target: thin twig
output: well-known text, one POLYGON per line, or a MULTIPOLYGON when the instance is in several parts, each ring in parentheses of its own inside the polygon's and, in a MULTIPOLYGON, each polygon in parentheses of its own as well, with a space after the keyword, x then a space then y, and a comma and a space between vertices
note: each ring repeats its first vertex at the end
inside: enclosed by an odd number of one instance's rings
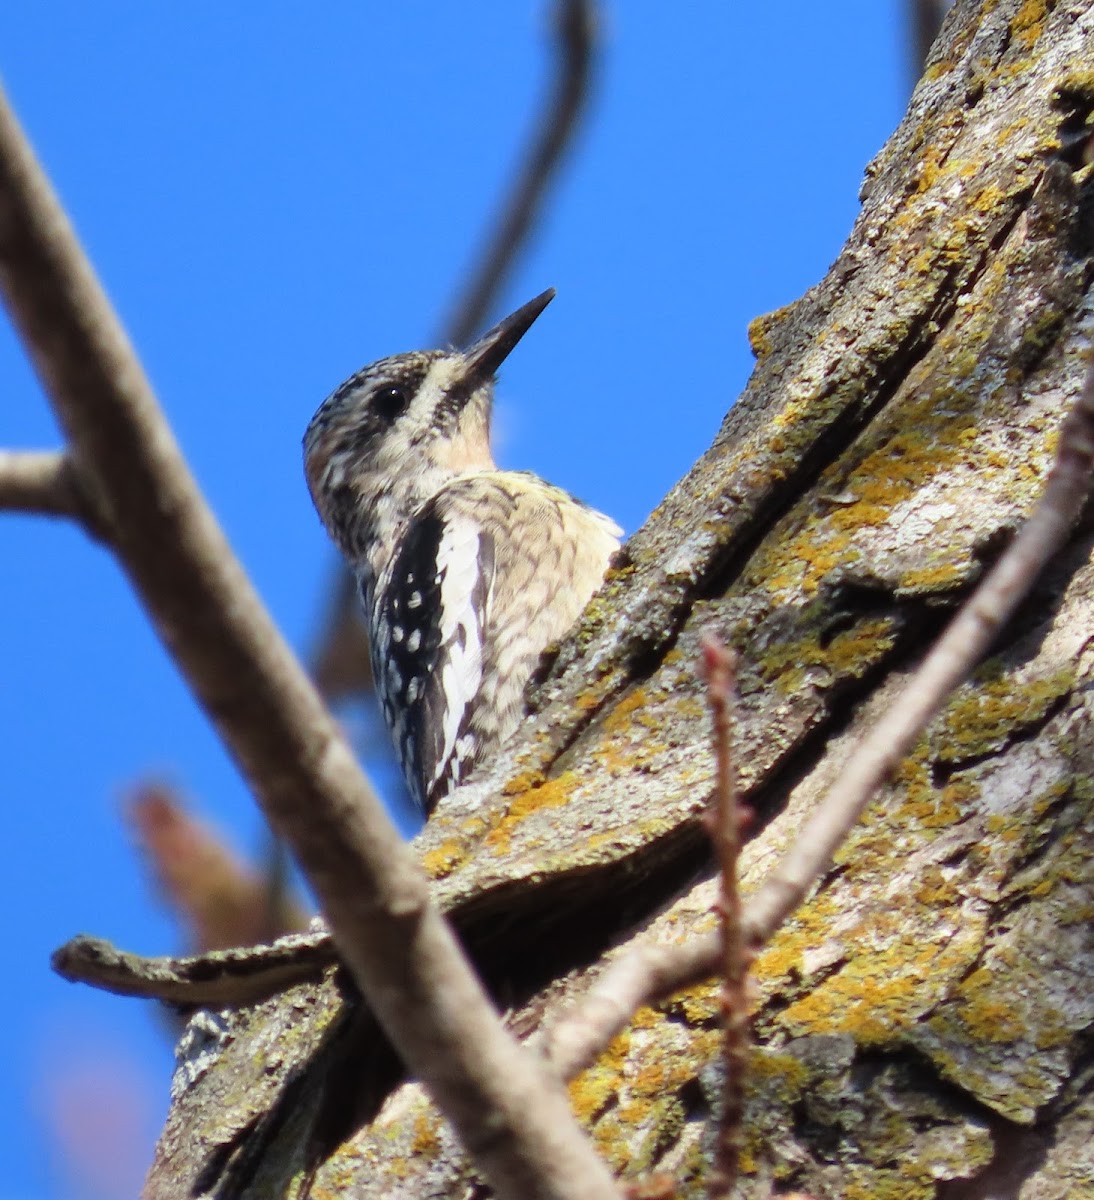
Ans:
MULTIPOLYGON (((577 133, 590 95, 597 17, 595 0, 557 0, 552 22, 555 35, 555 75, 509 197, 500 214, 479 265, 464 288, 438 338, 438 345, 463 345, 484 325, 512 268, 535 225, 556 173, 577 133)), ((324 696, 333 701, 372 687, 367 638, 359 611, 357 591, 349 571, 340 562, 328 587, 329 607, 312 658, 314 678, 324 696)))
MULTIPOLYGON (((888 711, 862 739, 831 788, 772 873, 744 904, 743 929, 753 954, 770 939, 828 867, 834 854, 872 797, 983 654, 1030 589, 1045 564, 1065 542, 1090 490, 1094 451, 1094 362, 1090 364, 1078 399, 1061 426, 1057 454, 1040 501, 1017 536, 957 615, 888 711)), ((723 944, 718 932, 707 932, 680 946, 639 942, 607 967, 587 993, 547 1031, 543 1052, 563 1078, 569 1078, 591 1064, 640 1008, 713 975, 719 968, 723 944)))
POLYGON ((736 1182, 743 1143, 744 1083, 748 1065, 750 1031, 746 983, 750 951, 744 942, 737 868, 742 838, 742 821, 732 743, 735 714, 736 656, 711 632, 702 639, 703 666, 707 681, 707 696, 712 718, 712 734, 715 763, 715 785, 711 809, 711 836, 719 865, 724 1079, 713 1161, 708 1180, 708 1195, 714 1200, 730 1196, 736 1182))
POLYGON ((1089 367, 1080 396, 1061 426, 1057 455, 1041 498, 1017 536, 941 636, 894 703, 863 738, 822 802, 777 866, 746 904, 745 923, 752 944, 762 945, 802 901, 810 888, 828 867, 835 852, 877 790, 904 757, 952 692, 964 681, 1034 583, 1045 564, 1065 542, 1090 487, 1090 467, 1094 458, 1094 366, 1089 367))
POLYGON ((663 944, 642 938, 607 966, 586 993, 547 1030, 541 1046, 542 1053, 561 1079, 570 1080, 593 1063, 611 1041, 629 1024, 640 1007, 709 978, 717 968, 722 945, 720 928, 690 938, 682 944, 663 944))
POLYGON ((109 517, 115 552, 176 663, 248 779, 270 823, 291 845, 322 906, 341 954, 370 1007, 410 1070, 420 1077, 497 1194, 516 1198, 615 1197, 619 1193, 606 1167, 574 1120, 564 1092, 505 1030, 448 926, 430 900, 428 883, 367 782, 350 748, 261 604, 192 478, 142 370, 6 100, 0 95, 0 288, 66 434, 79 485, 109 517))

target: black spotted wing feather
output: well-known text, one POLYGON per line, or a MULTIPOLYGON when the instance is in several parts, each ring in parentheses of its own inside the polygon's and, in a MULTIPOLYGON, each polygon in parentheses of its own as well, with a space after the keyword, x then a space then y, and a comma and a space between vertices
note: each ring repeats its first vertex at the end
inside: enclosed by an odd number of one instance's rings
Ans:
POLYGON ((524 711, 524 690, 544 648, 567 632, 600 582, 611 554, 618 546, 614 524, 532 475, 496 471, 461 477, 441 489, 412 521, 377 589, 370 618, 374 671, 388 724, 400 752, 412 796, 426 812, 514 731, 524 711))
POLYGON ((400 753, 413 799, 425 810, 460 781, 470 745, 465 739, 472 709, 482 683, 483 629, 487 619, 494 568, 494 540, 443 493, 436 495, 411 524, 377 592, 372 617, 373 666, 387 722, 400 753))

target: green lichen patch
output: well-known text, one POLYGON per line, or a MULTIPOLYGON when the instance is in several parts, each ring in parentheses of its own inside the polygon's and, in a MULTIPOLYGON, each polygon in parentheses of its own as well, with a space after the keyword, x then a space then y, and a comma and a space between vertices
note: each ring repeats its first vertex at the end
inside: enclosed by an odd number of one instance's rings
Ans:
POLYGON ((932 727, 931 747, 938 760, 948 764, 962 763, 998 752, 1017 736, 1039 726, 1057 705, 1075 687, 1075 669, 1070 665, 1046 675, 1034 675, 1017 671, 1007 671, 997 659, 977 671, 970 683, 961 688, 932 727))

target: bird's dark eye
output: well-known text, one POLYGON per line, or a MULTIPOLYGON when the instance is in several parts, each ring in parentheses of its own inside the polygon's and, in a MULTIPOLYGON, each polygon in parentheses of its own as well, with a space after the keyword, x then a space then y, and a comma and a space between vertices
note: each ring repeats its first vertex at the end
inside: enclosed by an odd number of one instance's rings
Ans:
POLYGON ((389 386, 381 389, 373 396, 373 409, 386 421, 393 421, 404 412, 408 404, 408 398, 406 393, 401 387, 389 386))

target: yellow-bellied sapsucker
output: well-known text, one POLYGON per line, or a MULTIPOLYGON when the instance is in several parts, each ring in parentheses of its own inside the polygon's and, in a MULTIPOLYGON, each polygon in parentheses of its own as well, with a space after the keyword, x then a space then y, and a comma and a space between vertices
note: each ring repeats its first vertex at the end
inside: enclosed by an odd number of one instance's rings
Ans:
POLYGON ((600 584, 621 532, 612 521, 530 473, 498 470, 490 452, 490 422, 495 371, 555 294, 551 289, 508 316, 465 351, 408 353, 379 360, 348 379, 321 405, 304 438, 306 478, 319 515, 356 575, 369 633, 373 673, 384 712, 412 797, 426 813, 514 731, 524 714, 523 691, 544 649, 568 631, 600 584))

